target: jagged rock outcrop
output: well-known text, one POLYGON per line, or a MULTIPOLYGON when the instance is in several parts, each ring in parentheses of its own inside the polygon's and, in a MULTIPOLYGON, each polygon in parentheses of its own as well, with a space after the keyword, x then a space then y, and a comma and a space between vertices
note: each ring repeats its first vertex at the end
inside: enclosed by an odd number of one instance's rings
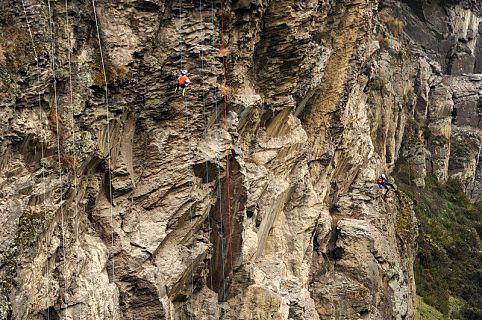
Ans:
POLYGON ((391 171, 399 159, 407 159, 414 174, 409 178, 419 185, 430 172, 442 181, 452 176, 461 178, 472 198, 480 199, 482 178, 480 160, 480 121, 473 114, 480 111, 480 78, 471 74, 480 67, 480 11, 468 4, 380 3, 368 0, 252 1, 80 1, 56 2, 3 0, 0 16, 0 111, 1 117, 0 170, 0 318, 23 319, 176 319, 414 319, 415 305, 413 266, 417 229, 411 202, 403 193, 390 191, 385 198, 374 182, 379 173, 391 171), (179 66, 188 67, 192 82, 185 99, 172 91, 179 66), (439 34, 447 33, 446 44, 434 45, 439 34))
POLYGON ((478 169, 482 138, 480 122, 481 116, 481 83, 480 68, 482 56, 480 50, 482 36, 480 3, 471 3, 467 1, 444 1, 425 2, 406 1, 391 10, 405 23, 405 30, 410 39, 409 45, 411 53, 418 58, 419 63, 413 66, 414 70, 419 70, 414 83, 415 94, 417 95, 415 111, 416 128, 411 134, 419 143, 418 151, 406 151, 405 155, 412 154, 408 158, 414 165, 410 165, 418 177, 413 180, 418 184, 423 185, 422 177, 427 173, 433 174, 441 182, 445 182, 450 177, 458 178, 463 182, 469 197, 475 201, 480 201, 480 169, 478 169))

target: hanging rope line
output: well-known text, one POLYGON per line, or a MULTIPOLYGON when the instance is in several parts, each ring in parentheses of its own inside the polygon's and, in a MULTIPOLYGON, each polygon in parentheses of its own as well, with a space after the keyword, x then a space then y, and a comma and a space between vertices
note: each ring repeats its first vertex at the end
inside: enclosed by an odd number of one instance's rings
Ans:
MULTIPOLYGON (((229 144, 226 140, 226 170, 227 188, 228 222, 228 250, 231 273, 231 291, 233 302, 233 307, 232 312, 233 316, 236 312, 235 305, 234 274, 233 258, 232 239, 232 223, 231 210, 230 179, 229 156, 229 144)), ((226 68, 226 63, 225 59, 226 51, 224 37, 224 0, 221 0, 221 54, 223 69, 223 85, 224 107, 224 119, 226 123, 228 118, 227 109, 227 91, 226 68)))
MULTIPOLYGON (((112 200, 112 189, 111 158, 111 153, 110 130, 110 122, 109 118, 110 114, 109 110, 108 87, 105 64, 104 59, 99 27, 96 10, 95 0, 92 0, 93 11, 96 28, 98 42, 99 48, 103 74, 105 87, 105 97, 106 119, 107 144, 108 148, 107 152, 108 166, 108 180, 109 202, 109 207, 111 227, 111 246, 112 280, 115 284, 115 272, 114 249, 114 226, 112 206, 110 202, 114 200, 112 200)), ((113 310, 115 311, 115 307, 113 310)))
MULTIPOLYGON (((69 28, 68 2, 68 0, 65 0, 65 19, 66 17, 65 32, 67 37, 68 57, 69 81, 69 100, 71 112, 71 116, 72 130, 71 134, 72 140, 73 150, 76 151, 75 130, 74 110, 73 99, 72 72, 71 63, 71 42, 69 28)), ((74 219, 76 219, 78 214, 76 191, 77 191, 77 177, 76 158, 74 153, 73 159, 74 187, 74 219)), ((78 241, 78 224, 76 227, 76 241, 78 241)))
MULTIPOLYGON (((205 75, 204 56, 202 45, 202 41, 204 41, 206 33, 204 28, 205 26, 203 19, 202 8, 202 0, 199 0, 199 9, 200 21, 203 27, 202 32, 200 50, 201 67, 202 83, 203 111, 204 116, 205 120, 205 127, 204 136, 206 137, 208 133, 209 121, 207 114, 206 105, 205 92, 204 90, 205 86, 204 77, 205 75)), ((208 199, 208 238, 211 243, 211 227, 212 229, 211 220, 211 205, 210 192, 207 193, 208 199)), ((206 183, 209 183, 209 166, 206 160, 205 169, 206 173, 205 178, 206 183)), ((211 271, 210 274, 210 286, 212 289, 213 280, 211 271)), ((212 259, 210 259, 210 270, 212 266, 212 259)))
MULTIPOLYGON (((67 54, 68 58, 69 80, 69 101, 71 112, 71 118, 72 130, 71 134, 73 150, 72 160, 72 169, 74 181, 74 200, 73 204, 74 208, 74 217, 73 219, 75 227, 75 234, 77 245, 79 241, 79 228, 78 224, 76 220, 78 216, 77 189, 77 173, 75 152, 76 148, 75 135, 75 125, 74 114, 73 95, 72 78, 71 57, 71 42, 69 28, 68 0, 65 0, 65 17, 66 21, 65 26, 65 32, 67 39, 67 54)), ((82 304, 80 304, 80 314, 82 314, 82 304)))
MULTIPOLYGON (((202 45, 202 41, 204 41, 206 33, 204 28, 204 24, 202 10, 202 0, 199 0, 199 8, 200 22, 202 26, 203 26, 199 53, 200 51, 201 69, 201 75, 202 83, 201 83, 203 103, 203 112, 205 120, 205 125, 204 136, 207 136, 208 132, 209 124, 209 119, 207 115, 205 91, 204 92, 205 84, 204 77, 205 77, 204 54, 202 45)), ((209 241, 212 241, 211 236, 212 221, 211 216, 211 211, 210 209, 211 205, 210 192, 207 193, 208 198, 207 200, 209 205, 208 208, 208 237, 209 241)), ((209 181, 209 165, 207 160, 205 163, 205 180, 207 184, 209 181)), ((213 279, 212 272, 210 272, 210 287, 212 288, 213 283, 213 279)), ((212 259, 210 259, 210 268, 212 271, 212 259)))
MULTIPOLYGON (((192 319, 193 304, 194 286, 194 258, 195 244, 194 235, 193 214, 193 210, 192 206, 194 202, 192 201, 193 179, 191 173, 189 169, 191 164, 190 162, 192 159, 191 134, 189 119, 189 113, 184 94, 182 97, 185 115, 185 130, 187 131, 188 141, 188 159, 187 163, 188 173, 188 188, 189 192, 188 197, 189 214, 190 224, 190 231, 191 251, 190 255, 191 265, 190 267, 191 271, 191 298, 190 300, 191 310, 189 313, 189 318, 192 319)), ((179 40, 180 50, 180 59, 181 71, 183 68, 183 40, 182 31, 183 27, 182 6, 183 5, 182 0, 179 0, 179 5, 180 9, 179 18, 180 23, 179 32, 180 36, 179 40)))
MULTIPOLYGON (((191 298, 194 292, 194 254, 195 244, 194 237, 193 214, 193 210, 192 206, 194 202, 192 200, 192 192, 193 188, 192 177, 190 170, 189 172, 190 164, 190 160, 191 160, 188 155, 188 189, 189 190, 188 201, 189 208, 190 226, 190 234, 192 249, 191 247, 191 298)), ((187 132, 188 138, 188 154, 189 155, 192 154, 191 141, 191 132, 189 122, 189 114, 187 106, 185 101, 185 97, 182 97, 185 111, 185 124, 187 132)), ((191 307, 191 311, 193 306, 193 298, 190 299, 191 307)), ((192 312, 190 313, 190 319, 192 319, 192 312)))
POLYGON ((181 26, 179 28, 180 42, 179 40, 180 46, 180 63, 181 71, 183 68, 183 44, 182 25, 182 7, 183 9, 182 3, 183 5, 182 0, 179 0, 179 5, 180 9, 179 18, 181 22, 181 26))
MULTIPOLYGON (((70 56, 70 35, 68 31, 69 21, 68 4, 68 0, 65 0, 65 31, 67 38, 67 51, 69 70, 69 79, 70 107, 72 111, 72 131, 74 131, 74 119, 73 106, 72 83, 72 74, 70 56)), ((77 183, 75 165, 74 161, 74 188, 77 188, 77 183)), ((67 295, 68 274, 65 274, 65 289, 67 295)), ((77 216, 77 203, 74 203, 75 216, 77 216)), ((75 146, 75 140, 72 132, 73 145, 75 146)), ((66 246, 65 239, 64 240, 64 246, 66 246)), ((65 249, 64 251, 64 257, 65 255, 65 249)), ((74 193, 75 196, 75 190, 74 193)), ((63 225, 62 228, 63 230, 63 225)), ((65 261, 65 256, 64 259, 65 261)))
MULTIPOLYGON (((55 41, 54 18, 54 14, 51 5, 51 1, 49 0, 47 1, 48 7, 49 20, 51 47, 51 65, 53 77, 54 102, 55 114, 51 116, 55 124, 56 130, 57 152, 57 160, 59 168, 59 195, 60 199, 59 203, 59 207, 61 219, 61 233, 62 247, 63 265, 65 269, 66 259, 66 251, 65 232, 64 223, 63 200, 63 188, 62 165, 61 149, 60 136, 60 116, 58 106, 57 88, 57 84, 55 62, 55 41)), ((64 297, 67 292, 67 286, 66 269, 63 273, 64 283, 64 297)))
MULTIPOLYGON (((222 280, 223 290, 222 301, 227 301, 227 288, 225 276, 225 267, 224 262, 226 257, 225 256, 224 240, 225 236, 224 220, 221 206, 222 202, 222 184, 220 166, 217 165, 217 182, 216 180, 217 188, 218 207, 220 219, 220 228, 219 232, 221 239, 221 264, 222 280)), ((216 50, 213 50, 213 54, 212 59, 212 69, 215 77, 214 81, 215 85, 214 86, 213 101, 215 108, 215 121, 219 127, 219 109, 217 95, 218 94, 217 87, 217 78, 216 55, 216 50)), ((214 49, 216 48, 215 37, 216 24, 215 19, 215 9, 214 0, 211 0, 211 22, 213 29, 213 34, 211 39, 212 47, 214 49)), ((217 151, 215 152, 216 163, 222 162, 221 161, 217 151)), ((216 129, 215 139, 219 142, 219 136, 216 129)), ((224 319, 226 315, 226 311, 223 307, 223 313, 222 318, 224 319)), ((211 273, 211 283, 212 281, 212 271, 211 273)))
MULTIPOLYGON (((41 154, 40 163, 42 174, 43 196, 42 205, 43 203, 43 212, 45 219, 47 216, 47 210, 45 202, 47 192, 46 188, 45 173, 45 166, 43 160, 45 158, 44 143, 41 139, 42 135, 43 127, 43 113, 41 100, 40 79, 40 73, 39 58, 38 54, 34 40, 33 34, 28 17, 26 9, 24 0, 22 0, 22 5, 23 11, 31 41, 35 59, 36 63, 37 79, 38 92, 37 97, 40 124, 38 137, 39 135, 41 154)), ((46 293, 47 298, 46 305, 45 309, 47 310, 47 320, 50 320, 50 309, 48 305, 48 298, 50 294, 50 272, 49 267, 48 256, 46 256, 46 274, 47 282, 46 280, 47 295, 46 293)), ((44 251, 48 252, 49 239, 48 238, 48 231, 46 231, 45 246, 44 251)))

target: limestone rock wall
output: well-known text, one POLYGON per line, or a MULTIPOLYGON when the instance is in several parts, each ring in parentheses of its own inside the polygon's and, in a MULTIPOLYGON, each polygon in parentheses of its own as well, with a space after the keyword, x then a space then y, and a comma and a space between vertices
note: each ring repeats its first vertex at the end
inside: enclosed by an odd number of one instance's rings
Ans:
POLYGON ((417 136, 421 146, 415 152, 408 142, 405 154, 411 162, 412 171, 416 173, 414 182, 423 186, 422 178, 426 173, 433 174, 440 182, 445 182, 449 177, 460 179, 465 186, 468 196, 475 201, 480 201, 480 159, 482 135, 481 130, 481 121, 482 81, 480 68, 482 37, 480 4, 461 1, 441 1, 425 2, 405 1, 391 7, 391 12, 404 22, 406 34, 409 39, 410 51, 420 62, 412 68, 418 71, 414 83, 414 91, 416 98, 414 109, 415 129, 410 135, 417 136))
POLYGON ((429 51, 410 29, 411 23, 427 24, 419 16, 428 10, 409 3, 380 3, 371 0, 247 1, 80 1, 1 0, 0 20, 0 131, 0 319, 413 319, 415 307, 413 268, 416 220, 408 197, 392 191, 385 197, 373 181, 381 172, 390 172, 400 158, 409 159, 415 183, 421 183, 428 172, 443 180, 452 175, 463 179, 471 196, 480 198, 480 123, 472 113, 479 109, 479 78, 460 74, 477 70, 478 37, 474 30, 480 15, 470 4, 450 5, 451 28, 470 51, 458 51, 446 62, 429 51), (185 99, 173 91, 180 65, 189 69, 192 82, 185 99), (405 33, 392 18, 404 12, 405 33), (466 60, 473 61, 473 70, 463 70, 466 60))

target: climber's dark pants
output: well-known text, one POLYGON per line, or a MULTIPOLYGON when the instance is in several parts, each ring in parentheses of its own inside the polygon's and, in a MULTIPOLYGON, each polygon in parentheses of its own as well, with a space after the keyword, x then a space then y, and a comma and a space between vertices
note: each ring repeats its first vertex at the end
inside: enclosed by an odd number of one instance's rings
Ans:
POLYGON ((175 92, 177 93, 180 88, 181 88, 184 93, 185 91, 183 90, 187 87, 185 83, 181 84, 178 83, 176 86, 175 92))
POLYGON ((389 191, 391 187, 394 191, 395 190, 395 186, 393 184, 386 182, 384 182, 380 184, 380 186, 386 189, 385 196, 389 191))

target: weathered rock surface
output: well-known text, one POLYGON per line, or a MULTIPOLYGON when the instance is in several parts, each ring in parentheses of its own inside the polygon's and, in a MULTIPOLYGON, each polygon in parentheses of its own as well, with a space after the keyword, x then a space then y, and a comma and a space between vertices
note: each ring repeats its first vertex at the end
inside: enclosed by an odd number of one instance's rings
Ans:
MULTIPOLYGON (((390 5, 387 11, 402 20, 408 40, 400 50, 409 56, 404 62, 410 79, 407 84, 401 83, 406 90, 396 90, 388 94, 405 97, 408 109, 414 108, 414 121, 406 132, 402 153, 408 162, 413 174, 412 181, 418 185, 424 185, 423 179, 428 173, 433 175, 443 183, 451 177, 460 179, 466 188, 467 195, 474 201, 480 201, 480 179, 479 158, 482 138, 481 123, 482 80, 480 66, 482 57, 480 47, 482 43, 480 2, 460 1, 407 1, 390 5)), ((389 74, 394 71, 387 68, 384 72, 389 74)))
POLYGON ((408 161, 413 173, 409 180, 422 185, 426 174, 433 174, 442 181, 455 176, 463 181, 472 199, 482 199, 481 131, 481 79, 476 73, 481 64, 480 4, 407 1, 381 4, 371 0, 247 1, 78 1, 58 2, 1 0, 0 39, 0 318, 14 319, 414 319, 415 288, 412 268, 415 250, 416 221, 409 198, 392 190, 385 198, 373 182, 379 174, 392 170, 398 160, 408 161), (185 99, 172 91, 180 64, 190 70, 192 83, 185 99), (394 16, 405 22, 404 33, 399 22, 394 16), (435 41, 443 34, 445 42, 435 41))

